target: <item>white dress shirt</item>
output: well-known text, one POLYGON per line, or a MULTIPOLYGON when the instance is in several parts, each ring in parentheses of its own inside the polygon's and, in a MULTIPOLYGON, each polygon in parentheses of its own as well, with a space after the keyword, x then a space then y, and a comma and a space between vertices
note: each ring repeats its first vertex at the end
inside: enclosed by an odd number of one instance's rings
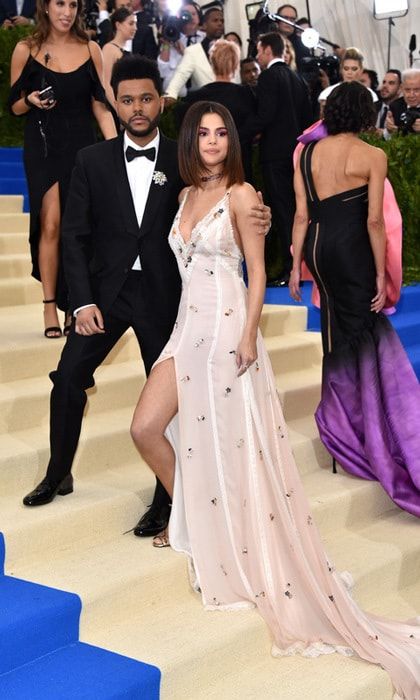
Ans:
MULTIPOLYGON (((124 132, 123 142, 124 160, 138 225, 140 227, 141 225, 154 171, 160 140, 159 130, 156 137, 144 147, 138 145, 124 132), (153 147, 156 149, 155 160, 152 161, 145 157, 140 157, 134 158, 130 163, 126 160, 125 153, 128 146, 138 151, 149 149, 153 147)), ((137 256, 131 270, 141 271, 141 266, 140 256, 137 256)), ((74 317, 81 309, 96 305, 96 304, 86 304, 74 310, 74 317)))

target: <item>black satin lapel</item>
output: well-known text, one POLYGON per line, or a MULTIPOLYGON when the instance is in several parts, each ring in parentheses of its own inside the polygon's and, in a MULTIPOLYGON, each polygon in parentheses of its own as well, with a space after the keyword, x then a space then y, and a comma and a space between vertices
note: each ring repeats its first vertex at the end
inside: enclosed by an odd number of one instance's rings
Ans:
POLYGON ((166 176, 167 180, 166 184, 160 185, 152 180, 150 187, 148 196, 139 233, 140 237, 145 235, 152 227, 160 207, 166 195, 165 188, 169 187, 169 181, 174 174, 174 165, 173 158, 166 145, 166 139, 161 133, 158 154, 154 171, 162 173, 166 176))
POLYGON ((139 234, 139 228, 133 200, 132 197, 124 160, 123 143, 123 136, 121 135, 119 139, 114 142, 114 147, 115 178, 117 195, 119 200, 123 219, 126 231, 131 234, 137 237, 139 234))

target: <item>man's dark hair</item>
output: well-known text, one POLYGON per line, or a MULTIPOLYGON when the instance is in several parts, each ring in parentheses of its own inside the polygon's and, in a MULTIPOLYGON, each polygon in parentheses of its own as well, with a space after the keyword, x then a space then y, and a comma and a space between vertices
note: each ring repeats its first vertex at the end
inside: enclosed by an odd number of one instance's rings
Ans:
POLYGON ((242 68, 243 65, 250 63, 257 63, 257 61, 256 57, 248 56, 240 61, 240 67, 242 68))
POLYGON ((258 37, 258 42, 265 48, 270 45, 273 55, 273 56, 281 58, 283 54, 284 50, 284 40, 278 32, 269 32, 258 37))
POLYGON ((402 74, 400 70, 399 69, 395 69, 391 68, 385 71, 385 75, 389 73, 393 73, 393 74, 397 75, 400 84, 402 81, 402 74))
POLYGON ((277 13, 278 15, 282 15, 283 10, 286 8, 290 8, 295 12, 296 16, 297 19, 298 15, 297 9, 292 5, 287 3, 285 4, 284 4, 277 9, 277 13))
POLYGON ((367 88, 356 81, 344 82, 333 90, 327 99, 324 112, 324 122, 329 135, 333 135, 343 133, 358 133, 370 129, 376 122, 377 114, 371 94, 367 88))
POLYGON ((162 96, 162 82, 156 61, 135 54, 124 56, 117 60, 113 67, 110 84, 116 98, 119 83, 126 80, 149 79, 153 82, 158 93, 162 96))
POLYGON ((223 16, 223 8, 220 6, 214 6, 204 12, 203 17, 203 24, 207 23, 206 22, 212 14, 217 13, 221 13, 223 16))

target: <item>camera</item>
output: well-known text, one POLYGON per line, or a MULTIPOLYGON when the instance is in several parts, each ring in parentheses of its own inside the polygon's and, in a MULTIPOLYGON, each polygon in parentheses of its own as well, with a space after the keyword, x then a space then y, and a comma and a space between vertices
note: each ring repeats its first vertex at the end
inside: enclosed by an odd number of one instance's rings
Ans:
POLYGON ((179 17, 174 16, 170 16, 165 19, 162 26, 161 33, 162 38, 167 42, 174 43, 179 40, 182 31, 185 25, 192 21, 192 14, 186 10, 182 10, 179 17))
POLYGON ((400 115, 400 125, 399 129, 401 134, 406 135, 410 133, 415 133, 413 129, 413 125, 416 119, 420 119, 420 109, 413 107, 408 109, 400 115))
POLYGON ((48 86, 38 92, 38 96, 41 101, 48 100, 48 104, 52 104, 55 100, 55 97, 54 92, 52 86, 48 86))
POLYGON ((330 55, 317 57, 311 56, 306 56, 302 58, 303 70, 306 73, 319 73, 320 69, 324 70, 332 83, 339 81, 339 71, 340 59, 334 54, 330 55))

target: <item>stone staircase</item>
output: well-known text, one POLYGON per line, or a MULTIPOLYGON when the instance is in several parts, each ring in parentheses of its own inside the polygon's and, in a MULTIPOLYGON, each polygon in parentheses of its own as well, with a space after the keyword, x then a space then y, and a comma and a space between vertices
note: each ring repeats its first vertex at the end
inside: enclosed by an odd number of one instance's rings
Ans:
MULTIPOLYGON (((135 451, 128 430, 133 409, 145 377, 134 335, 127 333, 96 374, 97 386, 91 389, 79 448, 74 467, 75 493, 38 509, 25 508, 20 500, 44 474, 48 455, 49 371, 55 368, 64 341, 43 339, 41 287, 30 278, 27 239, 28 217, 21 213, 22 197, 0 197, 0 484, 0 529, 6 538, 6 574, 79 594, 82 601, 80 640, 158 666, 162 672, 162 700, 326 700, 392 700, 392 689, 388 676, 382 669, 357 659, 333 655, 316 659, 290 658, 272 659, 268 631, 256 612, 212 613, 203 611, 199 597, 189 589, 184 558, 169 549, 153 549, 149 540, 136 539, 130 531, 152 496, 154 479, 135 451)), ((319 333, 306 332, 306 308, 266 306, 261 325, 271 357, 295 455, 314 514, 328 552, 338 569, 350 570, 355 580, 355 599, 369 611, 401 619, 412 618, 420 611, 420 544, 418 520, 397 508, 378 484, 331 472, 331 461, 320 442, 312 415, 320 395, 321 349, 319 333)))

